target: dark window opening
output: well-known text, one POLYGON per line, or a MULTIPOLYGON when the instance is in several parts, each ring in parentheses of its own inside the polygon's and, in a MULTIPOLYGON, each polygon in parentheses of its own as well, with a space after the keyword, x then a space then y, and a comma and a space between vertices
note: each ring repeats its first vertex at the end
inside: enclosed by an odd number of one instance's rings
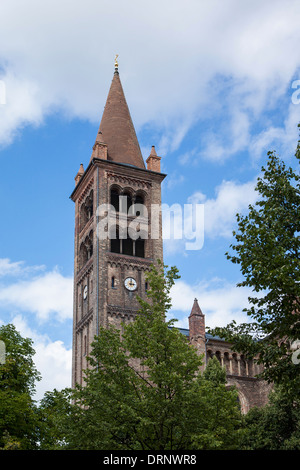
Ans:
POLYGON ((87 256, 89 260, 93 254, 93 245, 90 245, 87 250, 87 256))
POLYGON ((144 200, 142 196, 136 196, 134 206, 135 204, 135 210, 136 216, 143 216, 143 212, 144 200))
POLYGON ((144 240, 140 238, 138 238, 135 242, 135 256, 144 258, 145 255, 144 250, 144 240))
POLYGON ((83 242, 80 247, 79 262, 79 269, 81 269, 87 261, 88 259, 88 253, 87 248, 83 242))
POLYGON ((88 355, 87 354, 87 338, 85 334, 84 336, 84 356, 88 355))
POLYGON ((111 204, 118 213, 119 211, 119 194, 117 190, 111 190, 111 204))
POLYGON ((121 206, 120 208, 121 212, 129 214, 129 210, 132 205, 132 198, 130 194, 128 193, 123 193, 125 194, 121 195, 121 206))
POLYGON ((145 256, 145 241, 140 237, 136 240, 130 237, 128 230, 126 238, 120 237, 119 228, 117 228, 115 235, 114 232, 115 229, 111 230, 110 247, 110 251, 113 253, 122 254, 126 255, 139 257, 144 258, 145 256))
POLYGON ((80 212, 80 229, 83 229, 84 227, 91 218, 93 215, 93 191, 91 191, 90 195, 86 198, 85 202, 81 205, 80 212))
POLYGON ((79 253, 79 268, 80 270, 91 257, 92 257, 93 253, 93 231, 91 231, 89 235, 85 238, 84 242, 81 243, 79 253))
POLYGON ((114 235, 111 231, 111 238, 110 243, 111 247, 110 251, 114 253, 121 253, 121 248, 120 244, 119 231, 117 228, 116 231, 115 238, 113 238, 113 234, 114 235))
POLYGON ((123 254, 133 256, 133 243, 132 237, 131 239, 128 233, 127 234, 127 238, 122 240, 122 252, 123 254))

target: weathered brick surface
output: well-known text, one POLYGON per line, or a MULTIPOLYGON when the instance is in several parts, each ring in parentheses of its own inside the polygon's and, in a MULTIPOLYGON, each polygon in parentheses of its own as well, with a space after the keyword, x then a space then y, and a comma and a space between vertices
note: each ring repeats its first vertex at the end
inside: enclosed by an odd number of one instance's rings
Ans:
POLYGON ((189 318, 189 341, 196 347, 198 354, 203 355, 203 364, 202 368, 203 371, 211 357, 215 356, 226 370, 227 382, 228 386, 235 386, 238 392, 239 400, 242 412, 246 413, 254 406, 262 406, 267 403, 269 393, 272 387, 258 377, 262 370, 262 366, 257 364, 254 360, 248 360, 243 354, 239 354, 233 351, 230 344, 220 338, 205 334, 205 318, 198 304, 197 299, 195 299, 189 318))
MULTIPOLYGON (((82 383, 82 371, 86 366, 86 355, 91 352, 91 343, 94 337, 99 331, 100 326, 106 327, 111 324, 121 329, 122 322, 131 321, 135 318, 139 305, 136 296, 146 297, 146 273, 157 259, 163 259, 162 233, 161 213, 157 215, 159 228, 157 240, 149 237, 145 240, 145 257, 143 258, 110 252, 110 239, 100 239, 97 235, 97 225, 101 220, 97 215, 97 207, 102 204, 110 202, 110 192, 112 187, 117 187, 121 193, 130 190, 133 197, 142 194, 148 214, 144 219, 144 223, 150 233, 152 216, 151 209, 152 204, 161 204, 161 183, 165 175, 144 169, 100 159, 93 159, 78 183, 72 195, 75 205, 74 301, 73 354, 73 385, 77 382, 82 383), (93 197, 93 216, 83 224, 80 223, 80 210, 87 197, 91 197, 91 190, 93 197), (80 246, 92 237, 93 243, 93 251, 91 256, 83 265, 80 256, 80 246), (137 282, 137 291, 130 292, 124 287, 124 282, 127 277, 133 277, 137 282), (87 295, 84 299, 84 291, 87 285, 87 295), (111 284, 114 277, 114 285, 111 284)), ((123 214, 117 214, 118 220, 123 214)))

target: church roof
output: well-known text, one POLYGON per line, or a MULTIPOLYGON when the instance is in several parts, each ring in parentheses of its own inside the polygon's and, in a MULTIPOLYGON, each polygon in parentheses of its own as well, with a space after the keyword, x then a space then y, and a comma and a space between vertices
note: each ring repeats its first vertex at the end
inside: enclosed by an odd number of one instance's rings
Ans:
POLYGON ((127 103, 119 75, 118 69, 116 65, 114 74, 104 110, 95 143, 105 143, 107 146, 107 159, 114 162, 128 164, 137 167, 145 169, 145 165, 127 103))
MULTIPOLYGON (((205 338, 208 340, 212 340, 225 341, 224 338, 222 338, 216 335, 214 336, 206 332, 205 334, 205 338)), ((176 327, 176 324, 174 327, 170 327, 170 329, 174 328, 178 329, 179 332, 185 336, 189 337, 189 329, 186 328, 176 327)))

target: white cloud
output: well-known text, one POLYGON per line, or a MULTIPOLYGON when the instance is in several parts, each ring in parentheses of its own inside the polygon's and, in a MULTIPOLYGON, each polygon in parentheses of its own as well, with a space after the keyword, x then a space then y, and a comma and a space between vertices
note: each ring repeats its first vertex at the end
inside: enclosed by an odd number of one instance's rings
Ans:
POLYGON ((10 275, 14 275, 19 274, 22 268, 22 262, 11 262, 10 259, 6 258, 2 258, 1 260, 0 258, 0 277, 10 275))
POLYGON ((46 266, 40 265, 42 266, 32 266, 28 267, 24 265, 24 261, 20 261, 14 262, 7 258, 0 258, 0 277, 11 276, 21 276, 19 275, 25 276, 29 273, 35 272, 37 271, 44 270, 46 266))
POLYGON ((42 378, 41 382, 36 386, 36 396, 38 400, 43 396, 46 391, 52 391, 55 387, 58 391, 67 387, 71 387, 72 353, 72 349, 65 346, 63 342, 58 340, 56 341, 44 340, 41 338, 36 340, 34 347, 36 352, 35 363, 37 368, 41 374, 42 378))
POLYGON ((71 337, 72 326, 73 294, 73 279, 63 276, 56 268, 47 272, 45 266, 26 266, 23 261, 14 262, 4 257, 0 262, 0 275, 1 279, 0 290, 0 300, 2 317, 0 320, 0 324, 13 323, 22 336, 33 340, 33 347, 36 353, 33 359, 36 366, 42 377, 42 381, 36 384, 36 399, 41 399, 46 391, 51 391, 55 388, 60 389, 71 386, 72 349, 60 339, 52 340, 53 328, 55 336, 55 326, 64 322, 70 330, 70 335, 62 333, 62 337, 71 337), (47 334, 41 334, 41 325, 47 328, 47 334), (9 310, 11 314, 7 315, 9 310))
POLYGON ((22 337, 33 339, 33 348, 36 353, 33 360, 37 369, 41 375, 41 381, 36 384, 36 390, 35 399, 40 401, 46 391, 53 391, 55 387, 58 390, 71 386, 72 350, 67 348, 62 341, 51 341, 48 336, 39 334, 37 330, 29 326, 24 317, 17 315, 12 321, 18 331, 22 337))
MULTIPOLYGON (((34 276, 29 279, 18 279, 16 282, 0 286, 0 300, 1 304, 16 310, 30 312, 36 315, 39 320, 44 321, 48 320, 50 316, 54 316, 57 320, 62 321, 72 318, 73 286, 73 280, 60 274, 58 270, 54 269, 53 271, 44 273, 38 276, 34 276)), ((18 263, 13 263, 13 267, 19 267, 18 263)))
POLYGON ((179 185, 180 185, 185 182, 185 176, 182 174, 178 174, 177 170, 169 175, 168 174, 168 178, 165 184, 168 190, 171 190, 175 188, 177 189, 179 185))
POLYGON ((216 198, 207 199, 202 193, 195 193, 188 199, 192 202, 197 203, 204 203, 205 209, 205 235, 212 238, 221 237, 231 237, 236 223, 236 214, 244 212, 248 208, 249 204, 253 204, 257 198, 257 194, 254 189, 255 188, 256 180, 240 184, 233 181, 223 181, 216 189, 216 198))
POLYGON ((199 154, 202 158, 218 162, 223 162, 235 153, 245 150, 249 144, 251 136, 250 133, 250 122, 248 114, 243 110, 236 108, 234 109, 230 109, 228 115, 228 121, 222 124, 222 128, 215 133, 211 131, 207 132, 203 140, 204 147, 199 154))
MULTIPOLYGON (((195 119, 210 117, 219 109, 228 110, 231 122, 231 151, 245 147, 249 137, 249 117, 254 113, 257 117, 267 107, 274 106, 278 98, 285 90, 299 68, 300 61, 298 52, 300 7, 299 1, 262 1, 243 2, 236 0, 201 2, 193 0, 184 3, 180 0, 168 1, 154 0, 150 3, 133 0, 127 3, 120 0, 71 2, 29 0, 25 2, 12 0, 1 4, 0 54, 2 65, 0 76, 6 87, 6 105, 1 106, 0 142, 9 143, 17 131, 27 124, 39 125, 49 112, 62 110, 68 118, 78 117, 99 123, 112 75, 114 54, 118 53, 122 80, 137 129, 147 123, 155 125, 163 131, 159 143, 164 152, 172 151, 178 146, 195 119), (228 88, 228 81, 235 86, 228 88)), ((225 144, 221 141, 211 156, 218 155, 225 144)))
POLYGON ((176 322, 176 326, 188 328, 188 317, 192 309, 194 298, 197 298, 200 307, 205 317, 206 326, 212 327, 221 326, 225 326, 234 319, 239 323, 247 321, 248 317, 242 310, 249 306, 247 297, 251 296, 251 290, 248 288, 238 288, 236 285, 221 279, 212 279, 208 281, 202 281, 194 285, 189 285, 183 280, 178 280, 173 287, 171 291, 172 305, 172 310, 169 315, 172 317, 172 311, 179 312, 183 312, 180 321, 176 322))
POLYGON ((250 151, 251 156, 254 160, 258 160, 262 154, 266 154, 268 151, 275 150, 281 157, 284 156, 291 157, 294 155, 298 138, 298 129, 297 125, 300 120, 300 109, 299 105, 291 103, 289 106, 288 114, 284 122, 284 127, 282 128, 271 125, 267 127, 251 140, 250 151))
POLYGON ((27 125, 38 126, 43 122, 44 115, 47 111, 45 105, 41 99, 42 98, 37 91, 39 84, 24 77, 16 75, 10 68, 7 68, 4 75, 0 75, 1 80, 5 83, 6 93, 6 104, 0 107, 0 115, 1 119, 0 132, 0 143, 6 145, 11 143, 18 133, 27 125))
MULTIPOLYGON (((223 181, 215 190, 216 198, 208 198, 200 191, 194 193, 188 198, 187 203, 191 209, 188 212, 178 204, 169 207, 170 211, 174 208, 174 216, 170 220, 172 225, 170 231, 168 212, 163 212, 163 229, 164 247, 167 254, 183 252, 186 248, 186 244, 190 239, 192 242, 192 235, 193 217, 195 217, 195 210, 192 208, 199 204, 204 206, 204 226, 197 225, 203 230, 204 244, 206 237, 211 238, 215 238, 219 237, 228 238, 232 236, 232 232, 236 225, 236 214, 245 212, 248 208, 249 204, 254 204, 257 198, 257 192, 255 191, 256 179, 252 181, 244 183, 239 183, 232 181, 223 181), (182 236, 179 237, 182 232, 182 236)), ((196 232, 199 239, 203 236, 194 230, 194 239, 196 239, 196 232)), ((202 245, 197 248, 201 249, 202 245)))

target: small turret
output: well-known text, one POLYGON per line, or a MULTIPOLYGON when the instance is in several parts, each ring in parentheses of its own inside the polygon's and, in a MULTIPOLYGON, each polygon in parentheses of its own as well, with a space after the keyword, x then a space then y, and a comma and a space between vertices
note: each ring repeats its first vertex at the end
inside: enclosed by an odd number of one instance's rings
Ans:
POLYGON ((189 331, 190 341, 199 337, 203 337, 205 340, 205 317, 202 312, 199 306, 198 301, 195 297, 194 302, 189 318, 189 331))
POLYGON ((81 162, 79 170, 75 178, 75 183, 76 187, 79 182, 81 178, 84 173, 84 168, 82 163, 81 162))
POLYGON ((159 172, 161 171, 160 167, 160 163, 161 157, 157 156, 156 149, 155 151, 155 146, 153 145, 149 156, 146 161, 147 165, 147 169, 152 171, 159 172))
MULTIPOLYGON (((189 339, 191 344, 196 347, 198 354, 205 356, 206 345, 205 332, 205 317, 202 312, 199 306, 197 299, 195 297, 193 306, 190 314, 188 319, 189 321, 189 339)), ((201 368, 204 370, 205 362, 201 368)))

